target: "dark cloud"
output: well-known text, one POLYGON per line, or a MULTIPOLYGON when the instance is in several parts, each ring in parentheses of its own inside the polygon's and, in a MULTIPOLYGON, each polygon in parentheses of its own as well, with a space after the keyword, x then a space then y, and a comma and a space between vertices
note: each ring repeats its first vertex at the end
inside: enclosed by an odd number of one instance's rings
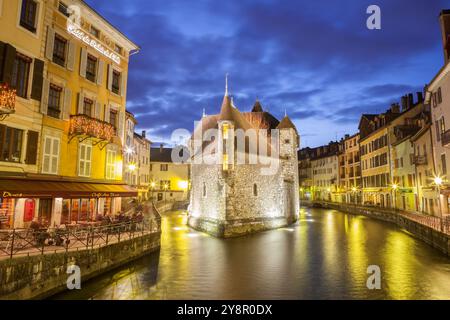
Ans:
POLYGON ((316 1, 260 0, 222 1, 203 0, 193 1, 140 0, 120 1, 86 0, 141 47, 141 52, 131 57, 128 96, 128 107, 136 114, 140 129, 147 129, 154 139, 167 139, 174 128, 192 129, 193 122, 199 119, 204 108, 208 114, 218 113, 223 96, 225 72, 230 74, 230 89, 239 108, 248 111, 258 96, 265 108, 280 118, 286 111, 295 121, 301 134, 305 134, 327 122, 327 130, 309 138, 308 143, 314 144, 325 143, 335 138, 335 132, 352 132, 356 130, 361 112, 382 112, 405 93, 418 91, 431 79, 442 63, 438 13, 447 5, 442 1, 377 0, 382 12, 382 30, 369 31, 366 27, 366 8, 373 3, 368 0, 316 1))

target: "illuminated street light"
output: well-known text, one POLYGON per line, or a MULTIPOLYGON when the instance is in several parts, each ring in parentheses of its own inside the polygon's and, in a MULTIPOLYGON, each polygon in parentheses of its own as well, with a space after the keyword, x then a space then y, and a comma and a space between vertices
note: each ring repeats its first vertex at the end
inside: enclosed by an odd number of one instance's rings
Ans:
POLYGON ((129 164, 128 167, 129 171, 133 172, 134 171, 136 170, 136 165, 134 164, 129 164))
POLYGON ((125 148, 125 152, 127 155, 131 155, 133 153, 133 149, 129 147, 127 147, 125 148))
POLYGON ((393 194, 393 206, 394 210, 398 209, 396 207, 396 194, 398 187, 398 186, 395 182, 392 186, 393 194))
POLYGON ((188 181, 179 181, 178 184, 179 188, 185 190, 189 189, 188 188, 188 181))
POLYGON ((441 192, 441 187, 443 183, 443 179, 441 177, 437 176, 435 176, 434 179, 434 184, 436 185, 437 189, 437 198, 439 207, 440 217, 440 224, 441 232, 443 232, 443 216, 441 202, 440 196, 441 192))

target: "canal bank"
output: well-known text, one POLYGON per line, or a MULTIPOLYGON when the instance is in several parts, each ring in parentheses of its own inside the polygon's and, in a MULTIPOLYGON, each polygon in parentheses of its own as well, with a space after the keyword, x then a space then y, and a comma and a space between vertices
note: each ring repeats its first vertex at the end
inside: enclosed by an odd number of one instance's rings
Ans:
POLYGON ((392 224, 358 215, 353 215, 333 210, 314 208, 302 208, 299 222, 290 227, 253 234, 248 236, 222 240, 186 227, 187 215, 185 211, 168 212, 162 216, 161 250, 83 283, 81 290, 64 291, 51 299, 68 299, 119 300, 192 299, 196 300, 227 299, 247 300, 252 299, 448 299, 450 284, 450 259, 426 244, 403 232, 392 224), (381 290, 369 290, 366 285, 368 275, 367 268, 372 265, 380 266, 381 273, 381 290))
POLYGON ((149 205, 143 205, 144 216, 140 221, 134 218, 126 222, 118 223, 111 223, 94 227, 68 227, 55 233, 59 235, 61 243, 57 245, 54 241, 58 238, 47 231, 38 234, 13 230, 11 239, 6 244, 6 249, 0 250, 0 300, 42 299, 68 289, 68 277, 74 274, 72 266, 76 266, 79 271, 80 281, 84 282, 159 250, 161 242, 161 217, 156 208, 149 205), (40 243, 35 241, 45 234, 47 239, 40 243))
POLYGON ((366 207, 342 203, 336 203, 320 201, 307 201, 301 200, 301 206, 308 207, 313 207, 336 210, 355 215, 361 215, 395 224, 408 232, 418 239, 419 239, 448 256, 450 256, 450 235, 441 231, 437 230, 436 225, 427 225, 423 222, 415 221, 412 214, 396 212, 386 209, 371 207, 366 207))

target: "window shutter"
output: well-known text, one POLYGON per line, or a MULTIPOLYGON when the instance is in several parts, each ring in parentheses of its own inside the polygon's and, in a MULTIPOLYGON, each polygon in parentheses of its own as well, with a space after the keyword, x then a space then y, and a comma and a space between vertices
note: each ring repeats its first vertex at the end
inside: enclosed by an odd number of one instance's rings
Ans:
POLYGON ((123 73, 122 71, 121 76, 121 83, 120 92, 122 97, 125 97, 126 92, 126 88, 127 82, 126 84, 127 77, 124 71, 123 73))
POLYGON ((111 64, 108 64, 108 72, 107 87, 109 91, 112 91, 112 85, 113 73, 113 69, 111 64))
POLYGON ((45 55, 48 60, 53 61, 54 42, 55 37, 55 33, 54 29, 50 26, 49 25, 47 29, 47 33, 46 48, 45 55))
POLYGON ((100 85, 102 84, 103 80, 104 66, 104 62, 103 60, 99 60, 98 64, 97 75, 97 84, 100 85))
POLYGON ((6 44, 5 49, 4 57, 3 72, 1 82, 11 84, 13 67, 14 65, 14 61, 16 57, 16 51, 15 47, 11 46, 10 44, 6 44))
POLYGON ((52 142, 51 138, 47 137, 45 137, 44 144, 43 152, 42 171, 44 173, 50 173, 51 152, 52 146, 52 142))
POLYGON ((75 70, 74 69, 75 59, 75 54, 76 46, 74 42, 75 41, 69 41, 68 44, 68 48, 67 65, 67 69, 71 71, 75 70))
POLYGON ((101 113, 101 103, 97 101, 96 100, 95 113, 95 118, 96 118, 100 120, 102 120, 101 113))
POLYGON ((109 104, 105 106, 105 112, 104 121, 110 123, 110 106, 109 104))
POLYGON ((119 121, 118 126, 118 135, 120 139, 124 139, 123 138, 124 131, 123 133, 124 125, 124 113, 121 111, 119 111, 119 115, 118 120, 119 121))
POLYGON ((64 97, 63 116, 63 120, 69 120, 71 112, 71 108, 72 94, 71 90, 69 88, 65 88, 64 91, 64 97))
POLYGON ((80 69, 80 76, 83 76, 81 77, 86 78, 86 74, 87 60, 87 51, 85 48, 81 48, 81 52, 80 69))
POLYGON ((51 168, 51 173, 56 174, 58 173, 58 169, 59 151, 59 139, 53 138, 52 141, 53 142, 52 145, 51 155, 52 155, 51 159, 51 163, 50 170, 51 168))
POLYGON ((38 59, 34 59, 34 65, 33 80, 32 85, 31 98, 37 101, 41 101, 42 97, 43 86, 44 64, 44 62, 38 59))
POLYGON ((39 133, 34 131, 28 131, 27 145, 26 152, 26 156, 25 163, 28 164, 35 165, 37 162, 37 157, 38 141, 39 133))
POLYGON ((43 80, 42 91, 41 103, 41 107, 40 109, 42 114, 47 115, 48 105, 49 92, 50 84, 48 80, 44 78, 43 80))
POLYGON ((0 41, 0 80, 3 76, 3 71, 4 59, 6 44, 4 42, 0 41))
POLYGON ((84 99, 84 95, 81 91, 78 95, 78 101, 77 114, 83 114, 83 107, 84 99))

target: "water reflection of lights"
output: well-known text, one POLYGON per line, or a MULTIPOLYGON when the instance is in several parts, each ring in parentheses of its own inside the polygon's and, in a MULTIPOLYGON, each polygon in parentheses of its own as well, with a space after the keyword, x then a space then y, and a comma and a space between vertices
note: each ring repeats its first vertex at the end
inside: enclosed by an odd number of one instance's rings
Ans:
POLYGON ((173 230, 176 231, 181 231, 186 230, 189 228, 185 227, 174 227, 173 230))
POLYGON ((200 234, 196 233, 189 233, 186 235, 190 238, 195 238, 200 236, 200 234))
POLYGON ((279 230, 291 232, 294 232, 296 230, 293 228, 283 228, 279 229, 279 230))

